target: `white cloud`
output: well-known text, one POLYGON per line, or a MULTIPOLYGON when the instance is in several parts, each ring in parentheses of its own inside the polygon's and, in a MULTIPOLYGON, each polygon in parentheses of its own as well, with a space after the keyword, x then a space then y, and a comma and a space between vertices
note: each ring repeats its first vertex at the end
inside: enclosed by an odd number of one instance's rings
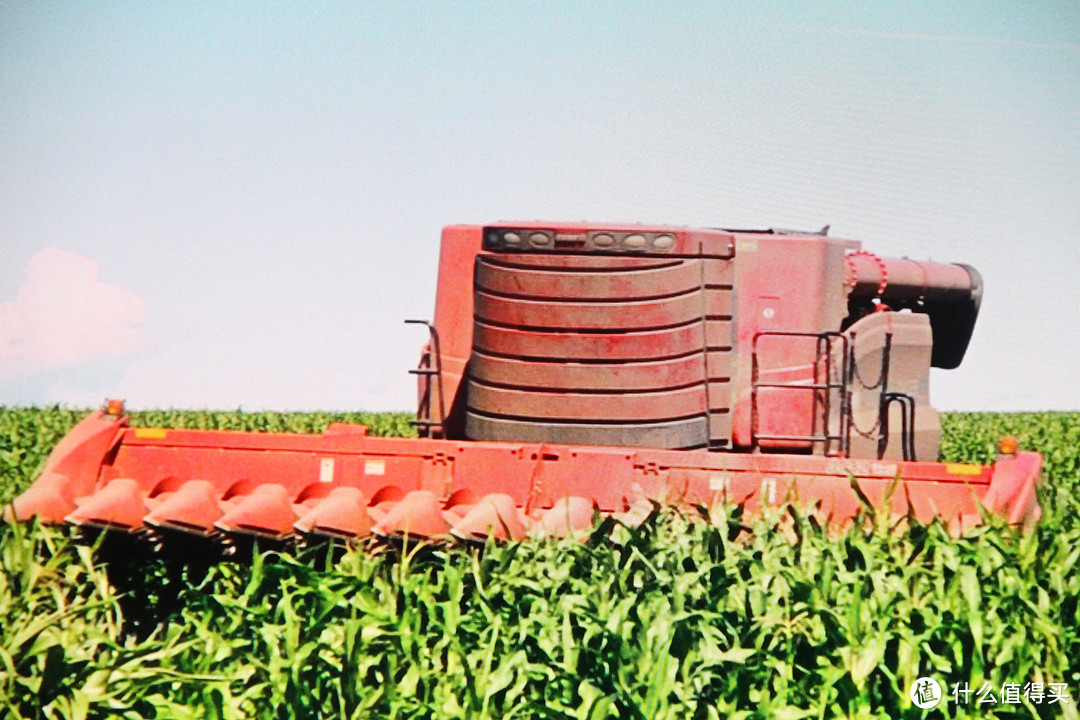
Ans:
POLYGON ((0 304, 0 379, 11 380, 51 368, 76 366, 103 359, 125 357, 134 352, 141 344, 145 305, 142 299, 99 278, 99 265, 91 259, 55 248, 44 248, 30 259, 25 270, 25 280, 13 301, 0 304))

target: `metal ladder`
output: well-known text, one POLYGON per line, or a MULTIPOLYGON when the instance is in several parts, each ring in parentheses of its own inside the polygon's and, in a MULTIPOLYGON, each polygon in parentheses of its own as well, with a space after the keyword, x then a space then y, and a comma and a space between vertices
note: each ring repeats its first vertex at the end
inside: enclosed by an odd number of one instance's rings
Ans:
POLYGON ((438 333, 433 324, 425 320, 406 319, 405 324, 417 324, 426 326, 429 332, 430 344, 420 366, 409 370, 410 374, 428 378, 423 396, 418 404, 416 419, 410 423, 417 428, 420 437, 443 438, 446 415, 440 346, 438 333), (432 378, 434 378, 438 388, 438 420, 432 414, 432 378))
POLYGON ((764 331, 755 334, 752 341, 751 410, 751 450, 759 453, 761 440, 805 442, 814 446, 821 443, 823 456, 846 457, 849 450, 851 414, 849 376, 851 349, 850 338, 841 332, 806 332, 764 331), (759 339, 768 337, 799 337, 815 339, 815 351, 812 383, 761 382, 758 352, 759 339), (758 431, 759 420, 758 393, 761 388, 775 388, 813 392, 813 403, 810 435, 797 435, 764 434, 758 431), (832 413, 832 398, 835 391, 840 407, 838 426, 833 432, 831 419, 832 413), (833 346, 837 340, 841 346, 841 360, 834 363, 833 346))

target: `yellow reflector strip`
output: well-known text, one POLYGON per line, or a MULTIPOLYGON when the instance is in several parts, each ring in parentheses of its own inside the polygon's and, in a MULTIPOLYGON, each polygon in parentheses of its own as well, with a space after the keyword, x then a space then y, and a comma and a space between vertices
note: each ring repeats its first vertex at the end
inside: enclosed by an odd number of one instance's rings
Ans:
POLYGON ((980 475, 983 470, 982 465, 961 463, 946 463, 945 468, 947 473, 957 475, 980 475))
POLYGON ((138 428, 134 430, 136 439, 165 439, 166 437, 167 430, 163 428, 138 428))

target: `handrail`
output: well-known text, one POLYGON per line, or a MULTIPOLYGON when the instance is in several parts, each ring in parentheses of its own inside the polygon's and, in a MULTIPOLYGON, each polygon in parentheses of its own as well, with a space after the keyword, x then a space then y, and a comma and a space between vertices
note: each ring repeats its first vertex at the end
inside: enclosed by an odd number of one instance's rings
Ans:
POLYGON ((849 358, 851 354, 850 338, 841 332, 762 331, 755 334, 752 339, 751 366, 751 449, 756 452, 760 449, 759 440, 804 441, 812 444, 821 443, 823 454, 829 456, 847 456, 849 449, 850 432, 849 413, 849 358), (811 384, 799 383, 761 382, 758 352, 758 341, 764 337, 802 337, 816 339, 813 378, 811 384), (811 432, 807 435, 772 435, 759 432, 758 388, 770 388, 813 391, 813 407, 811 411, 811 432), (832 390, 838 391, 840 404, 839 427, 836 433, 831 432, 832 390), (834 381, 833 345, 836 340, 840 341, 842 354, 838 381, 834 381), (821 432, 817 431, 819 414, 821 418, 821 432), (824 363, 824 380, 820 375, 824 363), (834 442, 839 446, 834 449, 830 447, 834 442))
POLYGON ((439 435, 443 434, 446 417, 445 402, 440 345, 438 333, 433 324, 426 320, 412 319, 405 319, 405 324, 418 324, 426 326, 429 332, 430 340, 430 347, 427 354, 428 360, 428 367, 420 367, 408 370, 410 374, 426 376, 429 378, 425 388, 425 396, 418 407, 416 420, 412 421, 413 425, 425 431, 428 437, 436 437, 435 427, 439 435), (439 420, 434 420, 431 415, 432 408, 431 395, 432 391, 431 376, 435 376, 438 387, 439 399, 439 420), (432 355, 434 359, 434 368, 430 367, 432 355), (427 415, 422 417, 421 411, 426 409, 427 415))

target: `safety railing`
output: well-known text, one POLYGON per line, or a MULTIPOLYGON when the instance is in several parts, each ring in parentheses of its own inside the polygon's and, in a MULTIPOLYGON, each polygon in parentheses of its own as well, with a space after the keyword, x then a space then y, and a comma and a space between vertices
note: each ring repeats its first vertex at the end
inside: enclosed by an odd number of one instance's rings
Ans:
POLYGON ((426 377, 427 381, 424 385, 424 393, 419 399, 416 418, 412 423, 422 437, 442 438, 446 418, 445 399, 443 384, 441 353, 438 333, 434 325, 425 320, 407 319, 405 324, 419 324, 428 327, 430 341, 428 349, 421 361, 420 366, 409 370, 409 374, 426 377), (438 397, 438 419, 433 415, 432 390, 437 387, 438 397))
POLYGON ((755 334, 752 341, 751 366, 751 446, 754 451, 760 450, 762 441, 806 443, 812 447, 820 445, 825 456, 847 456, 849 448, 850 401, 849 360, 851 354, 850 337, 840 332, 812 333, 808 332, 766 331, 755 334), (806 338, 815 340, 812 381, 772 382, 762 380, 758 345, 761 339, 771 337, 806 338), (781 434, 760 432, 759 392, 763 389, 777 389, 812 393, 811 427, 809 434, 781 434), (835 358, 835 346, 838 342, 840 346, 840 359, 835 358), (834 421, 834 402, 840 405, 834 421))

